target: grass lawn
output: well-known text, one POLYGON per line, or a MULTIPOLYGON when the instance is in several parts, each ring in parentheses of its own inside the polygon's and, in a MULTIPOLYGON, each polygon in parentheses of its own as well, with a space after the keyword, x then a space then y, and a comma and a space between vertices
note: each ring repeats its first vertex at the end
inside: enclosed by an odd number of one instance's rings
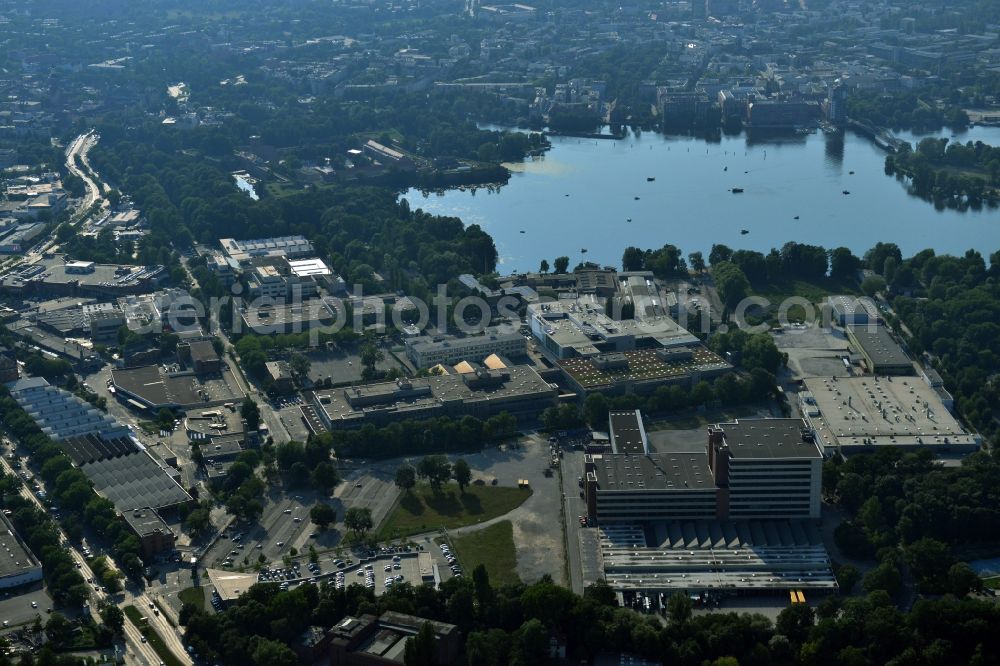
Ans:
POLYGON ((786 298, 794 296, 804 298, 813 304, 818 303, 828 296, 841 294, 856 295, 860 294, 859 285, 852 280, 846 281, 825 278, 816 281, 794 280, 785 280, 758 287, 753 288, 753 295, 761 296, 769 300, 773 306, 777 306, 786 298))
POLYGON ((205 598, 204 589, 201 587, 191 587, 180 591, 178 597, 182 603, 187 603, 191 604, 200 610, 204 610, 205 604, 205 598))
POLYGON ((463 575, 471 577, 473 570, 480 564, 484 565, 493 586, 511 585, 521 582, 516 572, 516 556, 511 521, 501 521, 486 528, 451 539, 451 545, 463 570, 463 575))
POLYGON ((502 515, 516 508, 532 494, 530 489, 496 486, 468 486, 464 495, 460 494, 456 484, 447 484, 436 494, 428 485, 420 484, 409 492, 401 495, 396 505, 387 517, 378 533, 381 540, 392 539, 435 530, 443 527, 450 529, 471 525, 502 515))
POLYGON ((125 607, 123 612, 128 620, 139 629, 142 635, 145 636, 148 643, 158 655, 165 666, 183 666, 182 664, 167 647, 161 636, 153 629, 141 620, 142 616, 141 612, 133 605, 130 605, 125 607))
POLYGON ((1000 576, 992 576, 994 577, 984 578, 983 581, 985 587, 993 589, 1000 589, 1000 576))

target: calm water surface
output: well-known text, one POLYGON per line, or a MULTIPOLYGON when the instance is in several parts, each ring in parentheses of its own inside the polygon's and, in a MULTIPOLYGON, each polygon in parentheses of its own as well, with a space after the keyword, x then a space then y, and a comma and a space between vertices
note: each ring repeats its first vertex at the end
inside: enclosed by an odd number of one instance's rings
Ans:
MULTIPOLYGON (((711 142, 698 138, 645 133, 618 141, 552 137, 553 148, 542 158, 509 166, 514 172, 509 183, 498 190, 456 190, 426 194, 414 189, 404 194, 413 208, 462 218, 467 224, 478 223, 494 237, 500 256, 500 272, 537 270, 540 260, 569 255, 572 265, 584 259, 619 266, 624 247, 659 247, 670 242, 686 252, 700 250, 707 253, 713 243, 765 251, 791 240, 833 247, 844 245, 860 254, 879 241, 895 241, 907 256, 930 246, 940 253, 961 253, 972 247, 986 255, 1000 248, 1000 211, 984 208, 980 211, 936 210, 932 204, 908 194, 904 185, 883 173, 885 153, 865 138, 850 133, 837 137, 817 132, 807 135, 761 136, 742 134, 711 142), (743 188, 741 195, 730 192, 733 187, 743 188)), ((977 127, 956 136, 956 140, 1000 144, 1000 127, 977 127)), ((902 132, 899 137, 913 141, 922 137, 902 132)))

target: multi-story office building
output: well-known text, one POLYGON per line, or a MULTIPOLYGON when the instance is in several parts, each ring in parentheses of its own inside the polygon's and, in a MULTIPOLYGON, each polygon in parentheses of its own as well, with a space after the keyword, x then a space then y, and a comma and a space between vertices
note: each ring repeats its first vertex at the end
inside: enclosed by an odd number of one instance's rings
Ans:
MULTIPOLYGON (((588 455, 586 459, 584 491, 590 517, 604 521, 638 521, 672 519, 814 519, 819 518, 822 454, 811 431, 801 419, 753 419, 710 426, 706 450, 698 451, 645 454, 637 443, 623 452, 601 455, 588 455)), ((638 440, 635 435, 615 435, 614 430, 629 421, 620 415, 618 423, 611 417, 612 440, 638 440)))

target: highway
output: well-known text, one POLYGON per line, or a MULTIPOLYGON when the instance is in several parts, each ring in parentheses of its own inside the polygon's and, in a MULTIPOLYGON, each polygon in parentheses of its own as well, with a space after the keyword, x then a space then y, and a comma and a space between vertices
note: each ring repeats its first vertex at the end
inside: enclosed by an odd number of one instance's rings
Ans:
POLYGON ((77 165, 76 158, 79 157, 84 166, 92 173, 94 173, 87 160, 87 153, 97 142, 98 138, 95 132, 92 130, 77 137, 71 143, 66 151, 66 168, 73 174, 83 180, 87 188, 87 192, 78 212, 82 213, 86 211, 97 201, 101 198, 101 191, 97 183, 82 169, 77 165))

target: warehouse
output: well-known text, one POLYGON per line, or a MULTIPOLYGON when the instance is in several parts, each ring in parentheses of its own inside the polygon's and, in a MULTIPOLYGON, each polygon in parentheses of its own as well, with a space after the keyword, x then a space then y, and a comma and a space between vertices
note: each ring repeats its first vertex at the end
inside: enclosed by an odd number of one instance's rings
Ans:
POLYGON ((914 375, 914 364, 885 326, 870 324, 866 325, 846 325, 847 334, 852 346, 863 358, 868 372, 874 375, 914 375))
POLYGON ((804 521, 775 521, 676 520, 658 524, 655 529, 647 530, 638 525, 603 525, 597 530, 600 565, 598 570, 609 585, 618 592, 648 594, 682 592, 693 595, 712 594, 760 595, 773 593, 778 590, 799 590, 809 593, 831 593, 839 589, 819 529, 804 521))
POLYGON ((18 536, 6 515, 0 512, 0 589, 8 589, 40 581, 44 578, 41 564, 27 546, 18 536))
POLYGON ((873 449, 879 446, 891 446, 909 449, 929 448, 937 452, 968 453, 980 449, 980 436, 967 432, 943 404, 936 389, 918 377, 867 377, 804 379, 804 390, 799 395, 802 411, 821 445, 828 451, 849 454, 873 449))

